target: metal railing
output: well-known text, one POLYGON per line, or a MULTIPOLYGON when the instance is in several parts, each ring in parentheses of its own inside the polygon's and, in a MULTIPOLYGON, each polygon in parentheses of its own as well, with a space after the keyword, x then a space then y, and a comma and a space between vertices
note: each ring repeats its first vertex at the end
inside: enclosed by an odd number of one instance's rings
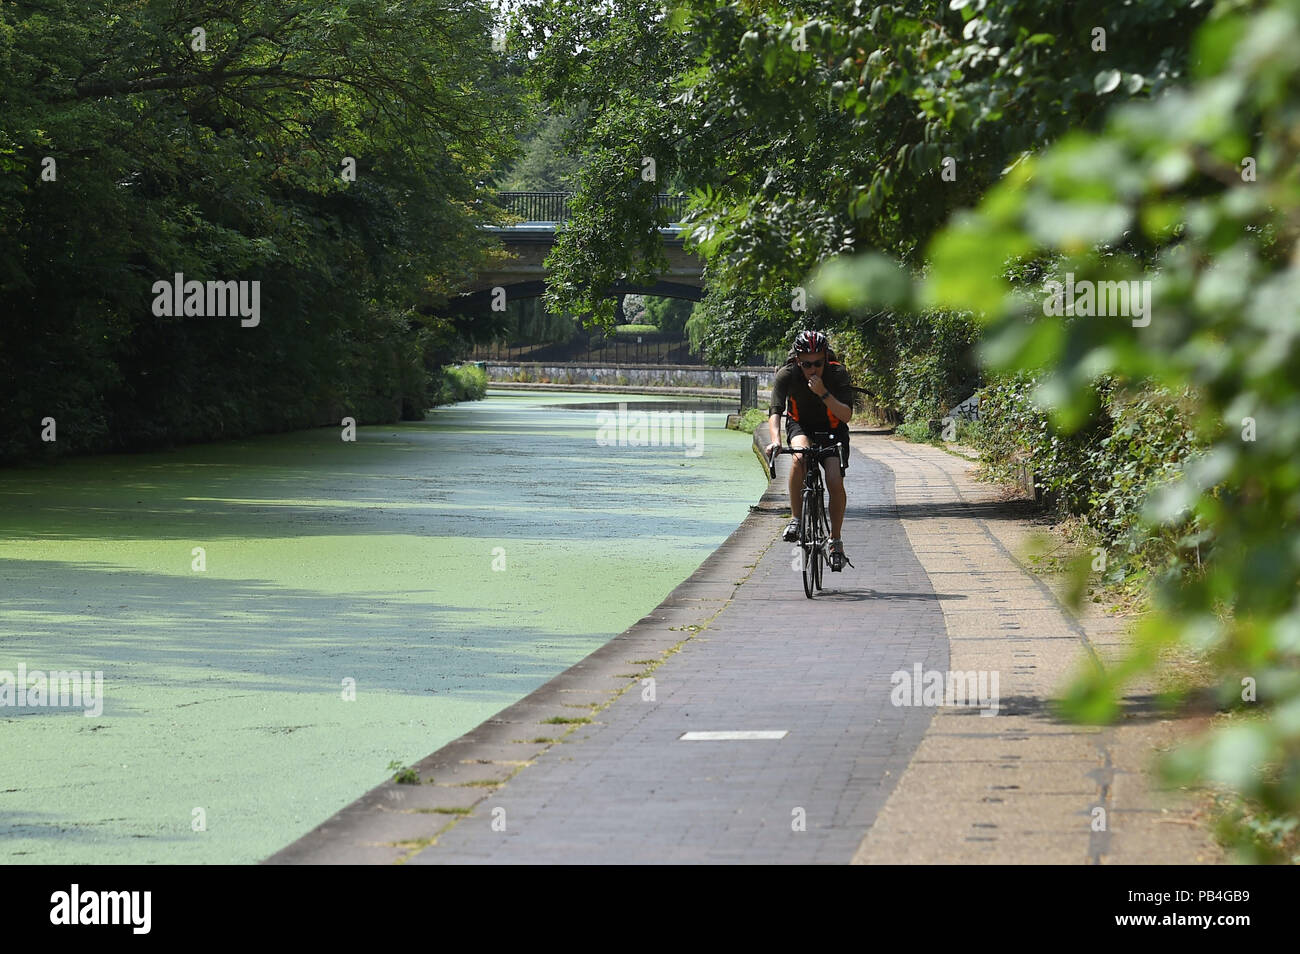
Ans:
MULTIPOLYGON (((644 334, 641 339, 618 336, 607 338, 577 336, 568 342, 544 344, 513 341, 496 341, 475 346, 467 357, 471 360, 502 362, 537 362, 555 364, 664 364, 712 367, 701 355, 691 353, 689 340, 644 334)), ((748 356, 741 366, 752 367, 778 367, 784 360, 785 352, 766 352, 748 356)))
MULTIPOLYGON (((550 222, 566 221, 569 217, 569 202, 573 194, 568 192, 498 192, 498 204, 511 214, 520 216, 527 221, 550 222)), ((667 207, 671 210, 673 223, 681 220, 687 204, 687 196, 659 194, 655 196, 655 209, 667 207)))

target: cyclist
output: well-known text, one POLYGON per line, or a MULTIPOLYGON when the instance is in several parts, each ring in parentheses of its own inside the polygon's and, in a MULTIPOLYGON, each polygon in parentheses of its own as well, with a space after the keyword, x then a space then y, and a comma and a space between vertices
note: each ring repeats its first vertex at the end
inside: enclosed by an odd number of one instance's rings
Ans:
MULTIPOLYGON (((779 421, 788 404, 787 436, 791 447, 810 447, 813 431, 831 432, 826 444, 839 440, 844 444, 838 460, 830 451, 823 459, 831 522, 830 561, 832 571, 840 571, 847 560, 840 535, 846 506, 843 470, 847 465, 848 420, 852 417, 853 388, 847 371, 830 350, 827 336, 819 331, 805 330, 797 335, 786 362, 775 374, 768 422, 771 440, 766 449, 770 460, 773 449, 780 446, 779 421)), ((802 487, 805 475, 804 455, 793 455, 788 487, 793 518, 782 534, 786 542, 797 541, 802 508, 802 487)))

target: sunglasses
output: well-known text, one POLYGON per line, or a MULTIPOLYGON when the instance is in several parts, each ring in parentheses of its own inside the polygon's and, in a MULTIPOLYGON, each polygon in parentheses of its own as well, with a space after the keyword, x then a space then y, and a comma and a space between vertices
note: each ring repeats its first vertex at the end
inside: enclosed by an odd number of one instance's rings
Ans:
POLYGON ((822 367, 824 362, 823 360, 811 361, 806 361, 802 360, 798 362, 802 368, 818 368, 822 367))

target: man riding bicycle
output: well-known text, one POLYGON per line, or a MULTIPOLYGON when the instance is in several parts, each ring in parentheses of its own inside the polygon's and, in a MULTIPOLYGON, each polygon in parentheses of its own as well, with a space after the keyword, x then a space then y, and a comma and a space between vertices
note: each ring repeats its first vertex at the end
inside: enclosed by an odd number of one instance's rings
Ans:
MULTIPOLYGON (((822 460, 830 502, 831 535, 830 548, 831 571, 841 571, 846 558, 840 537, 846 505, 843 470, 847 465, 848 421, 852 415, 853 388, 847 371, 832 355, 826 334, 806 329, 796 337, 786 364, 778 370, 773 383, 768 422, 771 440, 766 449, 769 459, 774 449, 780 446, 779 422, 788 405, 787 434, 790 447, 811 447, 813 433, 830 431, 830 436, 819 442, 819 446, 841 441, 844 446, 838 459, 830 449, 822 460)), ((788 487, 793 519, 782 534, 786 542, 796 542, 802 511, 802 487, 805 475, 804 454, 792 456, 788 487)))

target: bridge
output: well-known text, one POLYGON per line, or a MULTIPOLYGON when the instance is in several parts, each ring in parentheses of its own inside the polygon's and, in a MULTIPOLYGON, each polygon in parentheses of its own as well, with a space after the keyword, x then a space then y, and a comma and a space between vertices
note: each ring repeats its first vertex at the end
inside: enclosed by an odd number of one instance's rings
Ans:
MULTIPOLYGON (((558 228, 568 219, 570 192, 505 192, 498 195, 499 205, 524 220, 511 226, 483 226, 499 239, 511 255, 509 263, 478 274, 470 285, 447 305, 447 310, 463 314, 471 314, 489 309, 494 288, 504 288, 508 300, 538 297, 544 293, 547 271, 544 262, 555 242, 558 228)), ((701 259, 684 249, 684 239, 680 225, 672 224, 660 230, 663 237, 668 268, 653 285, 621 282, 604 289, 605 298, 638 294, 698 301, 703 297, 701 259)), ((685 197, 661 194, 656 197, 656 207, 668 207, 679 217, 685 208, 685 197)))

